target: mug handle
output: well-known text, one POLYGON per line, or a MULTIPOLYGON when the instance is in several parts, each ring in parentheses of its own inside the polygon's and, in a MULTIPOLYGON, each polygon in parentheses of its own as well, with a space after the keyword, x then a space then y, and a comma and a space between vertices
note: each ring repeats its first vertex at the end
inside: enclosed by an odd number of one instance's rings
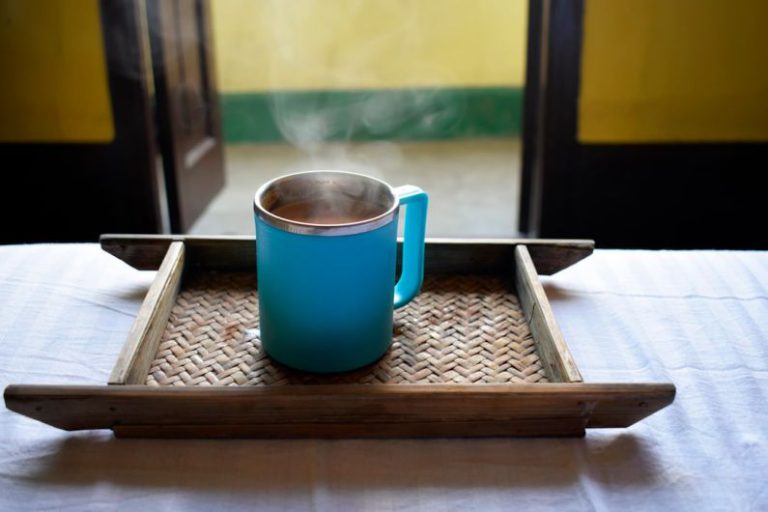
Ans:
POLYGON ((405 185, 394 189, 400 201, 400 206, 407 206, 404 222, 404 234, 402 268, 401 275, 395 286, 394 295, 394 309, 407 305, 418 293, 423 281, 424 259, 425 236, 428 201, 428 195, 418 187, 411 185, 405 185))

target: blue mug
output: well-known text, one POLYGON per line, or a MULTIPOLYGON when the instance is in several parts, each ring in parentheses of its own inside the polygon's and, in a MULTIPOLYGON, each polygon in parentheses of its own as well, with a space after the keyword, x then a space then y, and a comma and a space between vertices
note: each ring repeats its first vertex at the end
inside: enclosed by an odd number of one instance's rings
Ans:
POLYGON ((270 358, 292 368, 319 373, 343 372, 366 366, 381 357, 392 343, 393 309, 404 306, 417 295, 423 280, 424 245, 428 196, 419 188, 408 185, 396 188, 372 177, 340 171, 310 171, 277 178, 263 185, 256 194, 254 201, 261 343, 270 358), (397 231, 400 206, 407 206, 404 228, 403 259, 401 277, 396 283, 397 231))

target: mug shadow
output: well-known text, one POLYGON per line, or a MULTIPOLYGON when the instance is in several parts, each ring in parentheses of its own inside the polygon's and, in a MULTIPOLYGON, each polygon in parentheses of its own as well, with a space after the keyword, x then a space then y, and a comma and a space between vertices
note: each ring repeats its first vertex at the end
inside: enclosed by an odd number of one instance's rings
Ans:
POLYGON ((629 433, 613 434, 603 432, 593 437, 566 439, 524 439, 342 440, 338 441, 318 440, 174 440, 118 439, 98 434, 68 437, 27 474, 17 476, 29 484, 71 486, 82 486, 105 482, 121 486, 199 490, 260 491, 290 491, 303 489, 315 481, 331 489, 348 490, 443 488, 548 488, 568 486, 586 477, 609 487, 654 486, 660 481, 660 465, 648 442, 629 433))

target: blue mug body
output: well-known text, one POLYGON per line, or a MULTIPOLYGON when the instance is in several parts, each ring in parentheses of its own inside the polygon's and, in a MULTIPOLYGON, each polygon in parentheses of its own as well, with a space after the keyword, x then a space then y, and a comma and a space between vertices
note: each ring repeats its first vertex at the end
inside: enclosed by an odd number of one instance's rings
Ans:
POLYGON ((254 201, 256 232, 257 271, 260 319, 260 336, 263 348, 271 358, 291 368, 318 373, 331 373, 353 370, 373 363, 387 351, 392 341, 394 309, 408 303, 419 291, 423 278, 424 241, 428 198, 424 192, 413 186, 394 188, 379 180, 358 174, 335 171, 312 171, 281 177, 266 184, 258 191, 254 201), (397 235, 399 208, 407 204, 401 278, 396 283, 397 235))

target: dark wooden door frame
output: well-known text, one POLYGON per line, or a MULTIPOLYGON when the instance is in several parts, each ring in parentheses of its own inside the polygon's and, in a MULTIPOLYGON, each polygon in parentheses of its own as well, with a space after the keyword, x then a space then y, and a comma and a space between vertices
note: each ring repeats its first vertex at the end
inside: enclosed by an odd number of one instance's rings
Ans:
POLYGON ((184 114, 196 114, 185 111, 177 94, 183 85, 177 81, 182 70, 182 48, 178 47, 179 0, 147 0, 147 10, 156 98, 156 114, 159 138, 163 159, 163 168, 167 193, 171 231, 175 233, 186 232, 198 217, 210 200, 224 186, 222 134, 213 52, 211 47, 212 33, 210 18, 210 7, 207 0, 190 0, 194 5, 200 69, 206 111, 205 126, 207 137, 203 141, 198 140, 193 148, 187 147, 188 139, 184 134, 185 128, 181 120, 184 114))
POLYGON ((0 155, 7 168, 3 178, 0 207, 4 227, 0 233, 0 243, 72 241, 96 241, 103 232, 156 233, 160 232, 162 216, 156 170, 157 149, 154 139, 154 123, 145 80, 144 56, 140 38, 140 19, 136 0, 101 0, 99 4, 114 130, 114 139, 107 143, 22 143, 0 144, 0 155))
POLYGON ((540 219, 541 179, 541 166, 543 158, 543 146, 542 142, 544 123, 543 116, 545 109, 541 98, 545 97, 545 90, 547 82, 546 67, 540 64, 547 61, 548 44, 549 0, 528 0, 528 10, 526 68, 524 83, 521 190, 518 223, 518 231, 532 237, 537 237, 540 219))
POLYGON ((576 147, 578 84, 580 72, 583 7, 583 0, 531 0, 529 7, 529 29, 524 114, 524 124, 522 189, 526 192, 521 206, 520 231, 539 236, 543 227, 547 227, 552 218, 560 215, 561 209, 571 211, 569 191, 573 185, 574 173, 557 174, 551 171, 568 166, 576 147))
POLYGON ((577 139, 578 106, 584 0, 532 0, 529 5, 529 43, 524 109, 522 191, 520 231, 533 236, 564 238, 593 238, 603 247, 690 248, 768 248, 768 238, 753 220, 764 217, 762 188, 755 183, 768 166, 768 143, 601 144, 580 144, 577 139))

